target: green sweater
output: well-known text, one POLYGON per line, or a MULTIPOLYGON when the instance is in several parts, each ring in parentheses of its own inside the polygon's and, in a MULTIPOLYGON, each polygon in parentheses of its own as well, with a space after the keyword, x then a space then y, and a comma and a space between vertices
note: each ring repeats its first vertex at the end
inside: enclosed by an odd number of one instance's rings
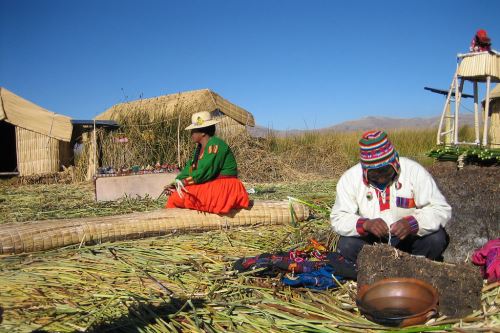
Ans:
POLYGON ((211 180, 215 178, 219 175, 233 176, 237 176, 237 164, 234 156, 229 146, 221 139, 213 135, 209 140, 204 150, 203 155, 199 158, 197 168, 193 171, 191 167, 194 157, 194 152, 192 160, 191 158, 186 165, 176 178, 176 179, 183 180, 186 185, 203 183, 211 180))

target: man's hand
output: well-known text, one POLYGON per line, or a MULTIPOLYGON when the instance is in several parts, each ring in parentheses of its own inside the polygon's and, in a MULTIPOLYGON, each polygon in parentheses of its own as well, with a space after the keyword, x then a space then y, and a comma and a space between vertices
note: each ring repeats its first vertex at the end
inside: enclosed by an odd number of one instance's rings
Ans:
POLYGON ((368 232, 380 238, 387 236, 389 231, 388 227, 384 220, 380 218, 378 218, 374 219, 366 220, 363 224, 363 229, 368 232))
POLYGON ((391 225, 391 234, 397 237, 401 240, 405 239, 410 233, 411 235, 411 227, 409 223, 406 219, 400 219, 400 220, 391 225))

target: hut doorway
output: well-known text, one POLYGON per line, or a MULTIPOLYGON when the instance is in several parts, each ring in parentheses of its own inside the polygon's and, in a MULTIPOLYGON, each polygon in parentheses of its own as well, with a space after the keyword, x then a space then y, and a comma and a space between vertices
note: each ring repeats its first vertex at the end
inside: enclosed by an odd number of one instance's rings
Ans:
POLYGON ((1 155, 0 164, 0 175, 17 175, 17 162, 16 145, 15 126, 4 121, 0 121, 0 157, 1 155))

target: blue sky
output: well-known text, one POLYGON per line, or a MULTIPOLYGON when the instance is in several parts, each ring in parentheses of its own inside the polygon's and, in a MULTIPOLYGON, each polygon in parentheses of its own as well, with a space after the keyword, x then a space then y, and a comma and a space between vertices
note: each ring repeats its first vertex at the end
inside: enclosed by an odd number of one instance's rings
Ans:
MULTIPOLYGON (((170 1, 90 0, 82 1, 60 0, 0 0, 0 85, 50 110, 80 119, 89 119, 116 103, 182 91, 209 88, 253 113, 259 124, 277 129, 318 128, 365 116, 413 117, 439 115, 445 99, 422 89, 426 86, 447 89, 456 66, 455 54, 466 51, 477 28, 487 29, 494 46, 500 45, 500 0, 468 1, 454 0, 432 1, 217 1, 170 1)), ((466 86, 466 93, 473 89, 466 86)))

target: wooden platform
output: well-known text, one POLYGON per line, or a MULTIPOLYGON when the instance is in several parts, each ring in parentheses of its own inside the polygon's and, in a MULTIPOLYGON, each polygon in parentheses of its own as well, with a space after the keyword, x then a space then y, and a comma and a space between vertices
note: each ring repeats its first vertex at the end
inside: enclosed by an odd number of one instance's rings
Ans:
POLYGON ((96 201, 112 201, 127 197, 135 198, 148 196, 155 199, 160 195, 166 185, 167 185, 173 181, 177 175, 177 173, 152 173, 149 174, 121 176, 99 177, 95 179, 95 197, 96 201))

